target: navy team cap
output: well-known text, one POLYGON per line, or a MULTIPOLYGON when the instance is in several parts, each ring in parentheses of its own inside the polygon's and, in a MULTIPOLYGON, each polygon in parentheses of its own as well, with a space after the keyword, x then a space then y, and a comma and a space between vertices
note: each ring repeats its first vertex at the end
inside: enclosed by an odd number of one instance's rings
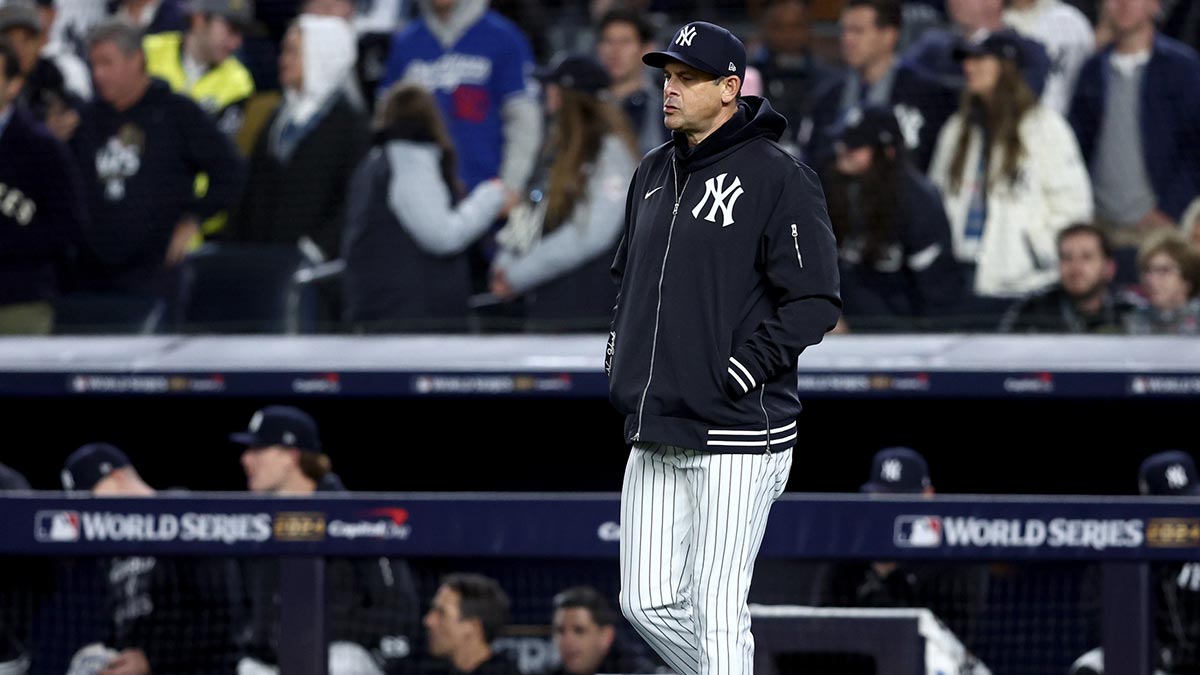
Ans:
POLYGON ((876 453, 873 459, 870 480, 860 488, 863 493, 877 493, 912 494, 921 493, 931 485, 927 463, 924 457, 911 448, 903 447, 893 447, 883 449, 876 453))
POLYGON ((734 75, 745 81, 746 53, 744 44, 729 30, 708 22, 696 21, 684 25, 674 35, 671 43, 666 50, 645 53, 642 58, 643 62, 651 67, 662 68, 672 59, 718 77, 734 75))
POLYGON ((1155 454, 1145 459, 1139 468, 1139 484, 1140 492, 1145 495, 1169 496, 1200 495, 1200 483, 1195 462, 1190 454, 1177 450, 1172 450, 1155 454))
POLYGON ((312 452, 321 452, 321 446, 315 421, 306 413, 292 406, 269 406, 256 412, 249 423, 247 431, 231 434, 229 438, 232 442, 252 448, 264 448, 277 445, 296 448, 300 450, 312 452))
POLYGON ((130 465, 130 460, 119 448, 107 443, 92 443, 80 447, 67 458, 61 474, 61 480, 65 490, 73 490, 90 491, 103 479, 116 470, 130 465))

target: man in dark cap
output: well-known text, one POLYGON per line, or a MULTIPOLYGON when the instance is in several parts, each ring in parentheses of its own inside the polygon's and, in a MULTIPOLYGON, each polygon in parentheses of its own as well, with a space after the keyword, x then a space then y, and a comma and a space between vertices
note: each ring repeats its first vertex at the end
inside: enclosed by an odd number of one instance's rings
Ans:
MULTIPOLYGON (((835 565, 831 575, 829 595, 822 604, 844 607, 922 607, 931 610, 964 644, 971 644, 975 621, 985 602, 987 569, 981 565, 923 563, 919 561, 870 561, 835 565)), ((911 448, 899 446, 881 449, 873 457, 868 481, 859 488, 863 494, 929 496, 935 493, 927 462, 921 454, 911 448)), ((909 536, 913 543, 932 544, 927 538, 940 537, 941 533, 916 520, 909 536)))
MULTIPOLYGON (((76 656, 75 663, 105 661, 104 675, 148 675, 152 672, 191 674, 229 672, 234 666, 234 632, 232 587, 236 585, 235 570, 229 563, 208 559, 172 557, 122 556, 101 561, 100 575, 107 591, 111 622, 104 645, 86 645, 76 656)), ((60 474, 64 490, 89 492, 95 496, 153 498, 157 492, 143 480, 125 453, 109 443, 93 443, 80 447, 68 457, 60 474)))
MULTIPOLYGON (((412 571, 404 559, 370 558, 328 558, 326 596, 329 608, 329 672, 333 675, 384 672, 409 672, 412 668, 411 654, 419 619, 419 599, 412 571)), ((230 440, 245 447, 241 459, 249 490, 258 494, 295 497, 324 493, 346 493, 339 477, 332 472, 331 460, 323 451, 316 422, 306 412, 292 406, 274 405, 255 411, 245 432, 231 434, 230 440)), ((243 559, 242 570, 246 590, 248 626, 241 633, 242 664, 247 667, 278 665, 279 650, 287 645, 287 636, 280 636, 278 570, 277 561, 264 559, 243 559)))
POLYGON ((763 98, 740 95, 746 68, 745 46, 727 28, 696 20, 679 27, 666 50, 645 54, 643 62, 662 71, 664 123, 674 139, 644 157, 628 190, 624 234, 611 270, 620 290, 605 360, 612 403, 625 417, 625 439, 632 446, 622 491, 621 610, 646 641, 681 675, 717 672, 727 675, 752 672, 754 648, 747 597, 770 506, 784 491, 798 437, 797 357, 836 325, 840 310, 836 247, 818 177, 778 145, 788 122, 763 98), (743 546, 725 546, 729 538, 742 538, 743 546))

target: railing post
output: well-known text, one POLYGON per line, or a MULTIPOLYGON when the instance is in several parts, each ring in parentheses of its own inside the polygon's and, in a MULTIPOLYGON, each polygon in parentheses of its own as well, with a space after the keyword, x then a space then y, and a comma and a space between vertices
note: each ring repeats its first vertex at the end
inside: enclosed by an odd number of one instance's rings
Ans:
POLYGON ((328 659, 325 595, 325 561, 323 557, 313 556, 285 556, 280 559, 280 626, 279 663, 281 675, 327 675, 328 659))
POLYGON ((1103 593, 1102 600, 1102 634, 1105 662, 1105 672, 1126 675, 1151 675, 1154 671, 1154 612, 1155 600, 1149 562, 1102 562, 1103 593))

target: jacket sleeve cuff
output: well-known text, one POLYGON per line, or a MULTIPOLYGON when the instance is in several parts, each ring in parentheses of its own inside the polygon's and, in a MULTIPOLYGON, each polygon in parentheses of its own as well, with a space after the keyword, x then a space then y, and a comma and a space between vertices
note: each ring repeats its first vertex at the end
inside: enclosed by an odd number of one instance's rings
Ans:
POLYGON ((739 399, 763 384, 763 377, 751 361, 740 359, 735 356, 728 359, 725 383, 726 393, 734 400, 739 399))

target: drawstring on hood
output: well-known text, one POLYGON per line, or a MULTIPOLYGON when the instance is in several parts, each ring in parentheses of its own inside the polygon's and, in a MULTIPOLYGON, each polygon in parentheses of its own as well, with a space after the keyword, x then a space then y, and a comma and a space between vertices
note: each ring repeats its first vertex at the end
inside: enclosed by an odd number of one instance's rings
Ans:
POLYGON ((733 117, 695 147, 689 147, 686 134, 674 131, 673 138, 675 156, 681 171, 686 174, 706 167, 726 156, 741 146, 759 137, 765 137, 772 141, 778 142, 787 126, 786 118, 774 110, 766 99, 755 96, 743 96, 738 103, 738 108, 733 117))

